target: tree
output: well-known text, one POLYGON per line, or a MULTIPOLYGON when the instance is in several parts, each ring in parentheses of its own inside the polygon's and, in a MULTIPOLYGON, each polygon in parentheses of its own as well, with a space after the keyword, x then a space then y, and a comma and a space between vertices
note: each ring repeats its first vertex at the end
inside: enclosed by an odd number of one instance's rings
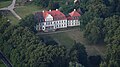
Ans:
POLYGON ((16 65, 13 66, 21 65, 19 66, 24 66, 26 65, 28 67, 37 67, 41 66, 46 67, 66 67, 65 64, 66 63, 65 60, 66 60, 65 55, 66 54, 65 51, 64 47, 54 46, 48 45, 50 46, 41 45, 37 45, 38 44, 34 45, 30 45, 30 46, 25 48, 24 50, 23 47, 24 49, 23 45, 21 50, 20 48, 18 48, 14 50, 13 51, 11 54, 12 63, 13 62, 15 63, 13 64, 19 63, 16 65), (15 50, 17 52, 14 52, 15 50), (14 59, 14 60, 12 59, 13 57, 14 59))
POLYGON ((59 9, 60 5, 59 2, 55 2, 52 0, 50 0, 49 3, 49 9, 53 10, 58 9, 59 9))
POLYGON ((88 23, 84 32, 84 36, 91 42, 94 43, 96 43, 100 42, 100 40, 104 39, 104 36, 102 28, 103 28, 103 22, 102 24, 103 20, 104 19, 98 18, 94 18, 94 20, 93 20, 89 23, 88 23))
POLYGON ((120 8, 120 4, 119 6, 120 2, 119 0, 109 0, 110 8, 111 15, 117 14, 120 15, 120 9, 119 11, 120 8))
POLYGON ((120 54, 120 52, 119 48, 120 50, 120 45, 112 44, 113 45, 108 45, 107 51, 105 56, 105 60, 102 62, 100 66, 102 67, 106 67, 104 66, 109 67, 120 67, 120 59, 119 61, 120 57, 119 58, 120 54))
POLYGON ((86 25, 92 21, 92 19, 93 21, 95 17, 100 18, 104 18, 108 16, 109 14, 108 15, 109 12, 108 7, 104 4, 102 0, 90 0, 84 3, 83 1, 83 4, 80 5, 81 9, 82 10, 84 14, 80 17, 81 23, 81 28, 84 29, 85 29, 86 25), (86 3, 86 4, 85 5, 85 3, 86 3), (92 3, 92 4, 91 5, 91 3, 92 3))
POLYGON ((71 49, 70 50, 70 54, 69 52, 70 57, 70 61, 74 62, 72 63, 76 62, 81 64, 85 66, 87 66, 87 54, 84 46, 80 43, 75 43, 71 49))
POLYGON ((23 27, 27 27, 32 31, 36 32, 35 27, 37 23, 37 20, 36 22, 35 18, 33 14, 31 14, 27 16, 20 21, 19 25, 23 27))
POLYGON ((100 55, 95 55, 97 56, 89 56, 88 60, 89 58, 89 66, 92 67, 99 67, 100 63, 101 63, 102 59, 100 55))
POLYGON ((119 24, 120 20, 120 17, 116 15, 113 16, 105 19, 104 26, 105 24, 104 31, 106 35, 105 36, 105 40, 104 38, 105 42, 109 43, 118 44, 119 46, 120 42, 119 39, 120 41, 120 31, 119 33, 120 27, 120 22, 119 24))
POLYGON ((76 62, 72 63, 74 62, 69 62, 69 67, 85 67, 79 63, 76 62))
POLYGON ((37 5, 45 8, 48 7, 49 3, 50 0, 34 0, 34 3, 37 5))
POLYGON ((11 26, 10 23, 7 21, 7 18, 4 18, 2 15, 0 19, 0 45, 1 46, 0 49, 2 52, 4 52, 4 49, 8 50, 6 49, 8 46, 6 46, 3 43, 6 43, 7 40, 8 40, 8 38, 10 37, 10 34, 11 34, 12 30, 11 30, 11 26), (7 31, 11 30, 11 32, 7 33, 7 31), (6 48, 5 48, 6 47, 6 48))

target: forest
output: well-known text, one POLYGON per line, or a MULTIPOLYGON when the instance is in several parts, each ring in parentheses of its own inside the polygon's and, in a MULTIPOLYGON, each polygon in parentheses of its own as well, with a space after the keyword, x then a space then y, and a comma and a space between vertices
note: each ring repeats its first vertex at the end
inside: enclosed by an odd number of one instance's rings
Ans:
POLYGON ((2 51, 10 60, 13 65, 13 67, 120 67, 120 4, 120 0, 78 0, 78 2, 74 4, 73 5, 73 0, 68 0, 68 4, 61 3, 51 0, 34 0, 33 3, 38 6, 42 6, 44 8, 54 9, 58 8, 59 9, 64 13, 66 14, 70 12, 74 9, 80 9, 81 16, 80 17, 80 29, 83 33, 85 38, 90 42, 88 43, 95 43, 93 44, 103 43, 107 46, 106 51, 104 56, 102 58, 100 55, 96 56, 88 56, 84 45, 80 43, 74 42, 74 44, 70 50, 69 50, 64 46, 59 45, 50 43, 49 45, 43 42, 40 35, 36 35, 37 31, 35 31, 34 27, 36 23, 35 19, 34 21, 34 16, 35 15, 31 14, 27 16, 21 20, 20 21, 18 25, 12 25, 5 16, 4 17, 0 11, 0 51, 2 51))

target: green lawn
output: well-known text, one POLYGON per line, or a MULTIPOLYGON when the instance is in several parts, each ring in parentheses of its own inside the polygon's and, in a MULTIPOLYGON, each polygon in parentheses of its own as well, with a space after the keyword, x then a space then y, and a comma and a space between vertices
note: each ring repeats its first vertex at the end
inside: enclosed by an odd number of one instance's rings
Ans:
POLYGON ((20 6, 16 7, 15 11, 19 16, 23 18, 28 15, 34 13, 38 11, 39 11, 43 10, 39 7, 35 5, 31 4, 32 5, 20 6))
POLYGON ((79 42, 83 44, 84 44, 84 45, 86 48, 86 50, 89 56, 92 55, 104 55, 104 53, 106 49, 106 45, 104 44, 90 44, 87 39, 84 38, 83 33, 84 32, 78 31, 70 31, 72 32, 67 32, 67 36, 69 36, 69 37, 77 42, 79 42))
MULTIPOLYGON (((23 18, 30 14, 34 13, 38 11, 41 11, 40 7, 36 6, 32 4, 30 5, 22 6, 18 6, 14 9, 17 14, 22 18, 23 18)), ((10 13, 9 14, 7 17, 8 18, 12 21, 13 25, 15 25, 19 23, 19 20, 10 13)))
POLYGON ((65 33, 58 33, 56 34, 51 34, 50 36, 56 40, 60 45, 63 45, 67 47, 65 48, 71 48, 74 42, 74 40, 73 40, 65 33))
POLYGON ((16 17, 13 16, 15 15, 11 15, 13 14, 9 12, 9 15, 8 13, 7 17, 11 22, 13 25, 17 25, 19 21, 16 17))
POLYGON ((3 1, 1 2, 0 3, 0 8, 6 7, 10 5, 11 3, 11 1, 3 1))
POLYGON ((79 31, 69 31, 71 32, 59 33, 53 34, 45 35, 42 37, 48 36, 52 37, 58 44, 59 42, 59 45, 61 45, 65 46, 68 50, 74 45, 74 41, 82 43, 86 48, 87 53, 89 56, 92 55, 104 55, 105 49, 105 45, 95 44, 97 45, 93 44, 89 44, 85 38, 83 37, 83 33, 79 31))

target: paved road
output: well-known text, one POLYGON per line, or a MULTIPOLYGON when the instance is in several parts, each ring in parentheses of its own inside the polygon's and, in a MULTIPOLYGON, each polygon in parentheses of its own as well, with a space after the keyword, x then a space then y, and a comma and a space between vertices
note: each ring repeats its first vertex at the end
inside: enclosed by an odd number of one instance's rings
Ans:
POLYGON ((5 57, 3 53, 0 51, 0 58, 2 61, 6 66, 7 67, 13 67, 9 60, 5 57))
POLYGON ((7 10, 11 11, 11 12, 14 16, 20 20, 21 18, 13 9, 15 8, 15 4, 16 0, 13 0, 11 5, 10 5, 7 7, 1 8, 0 10, 4 10, 2 11, 7 10))

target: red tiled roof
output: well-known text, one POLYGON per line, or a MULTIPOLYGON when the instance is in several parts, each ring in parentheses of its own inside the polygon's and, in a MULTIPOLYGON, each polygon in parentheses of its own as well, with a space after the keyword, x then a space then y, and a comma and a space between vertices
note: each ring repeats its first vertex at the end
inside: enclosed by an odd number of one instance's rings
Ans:
POLYGON ((48 11, 44 11, 43 14, 44 20, 48 15, 49 14, 48 11))
POLYGON ((50 14, 53 18, 53 20, 66 20, 64 19, 73 20, 78 20, 80 18, 75 18, 81 16, 76 10, 75 10, 70 13, 69 12, 69 17, 68 15, 66 19, 66 17, 63 13, 58 10, 51 10, 53 11, 48 11, 38 12, 37 11, 36 16, 37 14, 43 16, 45 22, 45 18, 50 14))
POLYGON ((52 15, 55 21, 56 20, 62 20, 67 19, 65 15, 61 12, 58 10, 54 10, 47 12, 52 15))
POLYGON ((78 20, 79 18, 79 16, 82 16, 74 9, 75 10, 68 14, 70 15, 66 17, 68 18, 66 19, 71 20, 78 20))
POLYGON ((76 11, 72 11, 72 12, 68 14, 72 17, 78 16, 82 16, 76 11))
POLYGON ((70 15, 68 16, 67 17, 68 20, 73 20, 71 16, 70 15))

